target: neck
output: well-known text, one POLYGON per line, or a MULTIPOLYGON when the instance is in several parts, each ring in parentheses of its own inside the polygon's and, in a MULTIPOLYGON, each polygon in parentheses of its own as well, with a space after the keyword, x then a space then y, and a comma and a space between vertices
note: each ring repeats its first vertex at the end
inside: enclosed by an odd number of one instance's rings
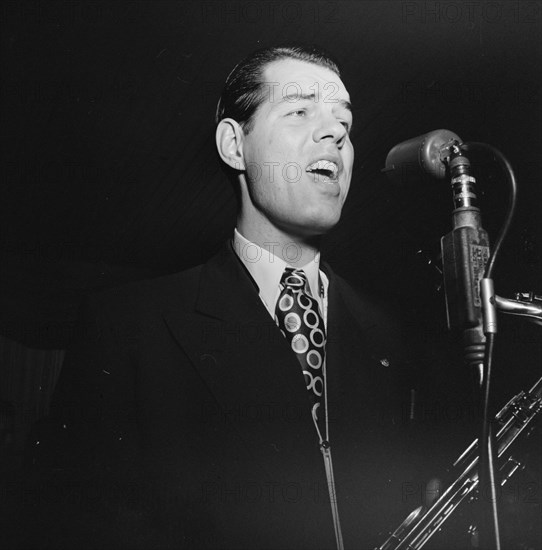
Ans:
POLYGON ((321 236, 314 236, 304 237, 281 229, 268 223, 270 222, 260 224, 249 223, 240 215, 237 221, 237 229, 245 238, 280 258, 286 263, 294 267, 301 267, 314 260, 320 249, 321 236))

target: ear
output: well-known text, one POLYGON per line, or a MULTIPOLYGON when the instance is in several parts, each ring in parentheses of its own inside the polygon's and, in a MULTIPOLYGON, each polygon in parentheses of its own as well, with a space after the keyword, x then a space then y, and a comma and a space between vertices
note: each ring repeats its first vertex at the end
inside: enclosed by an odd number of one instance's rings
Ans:
POLYGON ((242 152, 243 139, 244 135, 243 131, 238 122, 230 118, 225 118, 219 122, 216 131, 216 144, 218 152, 222 160, 233 169, 242 171, 246 169, 242 152))

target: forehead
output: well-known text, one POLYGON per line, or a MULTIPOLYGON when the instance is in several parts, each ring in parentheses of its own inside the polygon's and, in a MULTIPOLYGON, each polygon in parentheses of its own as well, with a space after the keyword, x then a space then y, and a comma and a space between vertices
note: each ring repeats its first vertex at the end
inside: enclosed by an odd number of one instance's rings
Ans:
POLYGON ((304 94, 313 93, 319 97, 332 94, 335 99, 349 101, 350 97, 344 84, 336 73, 329 68, 312 63, 294 59, 283 59, 268 63, 263 72, 264 85, 269 87, 271 100, 280 100, 289 95, 300 93, 304 94))

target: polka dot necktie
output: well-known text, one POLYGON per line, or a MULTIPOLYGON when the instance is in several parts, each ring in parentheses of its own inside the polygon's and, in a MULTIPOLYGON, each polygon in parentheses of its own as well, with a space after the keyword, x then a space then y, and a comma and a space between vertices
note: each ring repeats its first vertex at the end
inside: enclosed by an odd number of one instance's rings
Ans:
POLYGON ((306 276, 303 270, 286 267, 280 282, 281 291, 275 310, 275 320, 295 353, 301 365, 307 389, 313 401, 312 414, 317 429, 320 433, 319 426, 324 417, 323 408, 324 377, 323 373, 326 337, 324 321, 319 312, 317 301, 306 290, 308 286, 306 276))

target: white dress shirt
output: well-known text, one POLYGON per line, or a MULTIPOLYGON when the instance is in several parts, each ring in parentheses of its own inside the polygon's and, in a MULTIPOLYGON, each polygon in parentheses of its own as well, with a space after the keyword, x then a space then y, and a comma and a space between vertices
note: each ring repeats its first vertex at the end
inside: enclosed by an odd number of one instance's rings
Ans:
MULTIPOLYGON (((275 318, 275 308, 280 292, 280 280, 286 267, 294 267, 288 264, 280 257, 273 253, 279 245, 270 242, 268 248, 263 248, 245 238, 236 228, 232 242, 234 250, 252 277, 259 289, 259 296, 273 319, 275 318)), ((302 266, 295 266, 296 269, 301 269, 305 272, 312 296, 317 300, 322 317, 327 329, 327 301, 329 280, 326 275, 319 269, 320 259, 319 251, 309 262, 302 266)), ((292 242, 285 253, 294 257, 297 252, 297 245, 292 242)))

